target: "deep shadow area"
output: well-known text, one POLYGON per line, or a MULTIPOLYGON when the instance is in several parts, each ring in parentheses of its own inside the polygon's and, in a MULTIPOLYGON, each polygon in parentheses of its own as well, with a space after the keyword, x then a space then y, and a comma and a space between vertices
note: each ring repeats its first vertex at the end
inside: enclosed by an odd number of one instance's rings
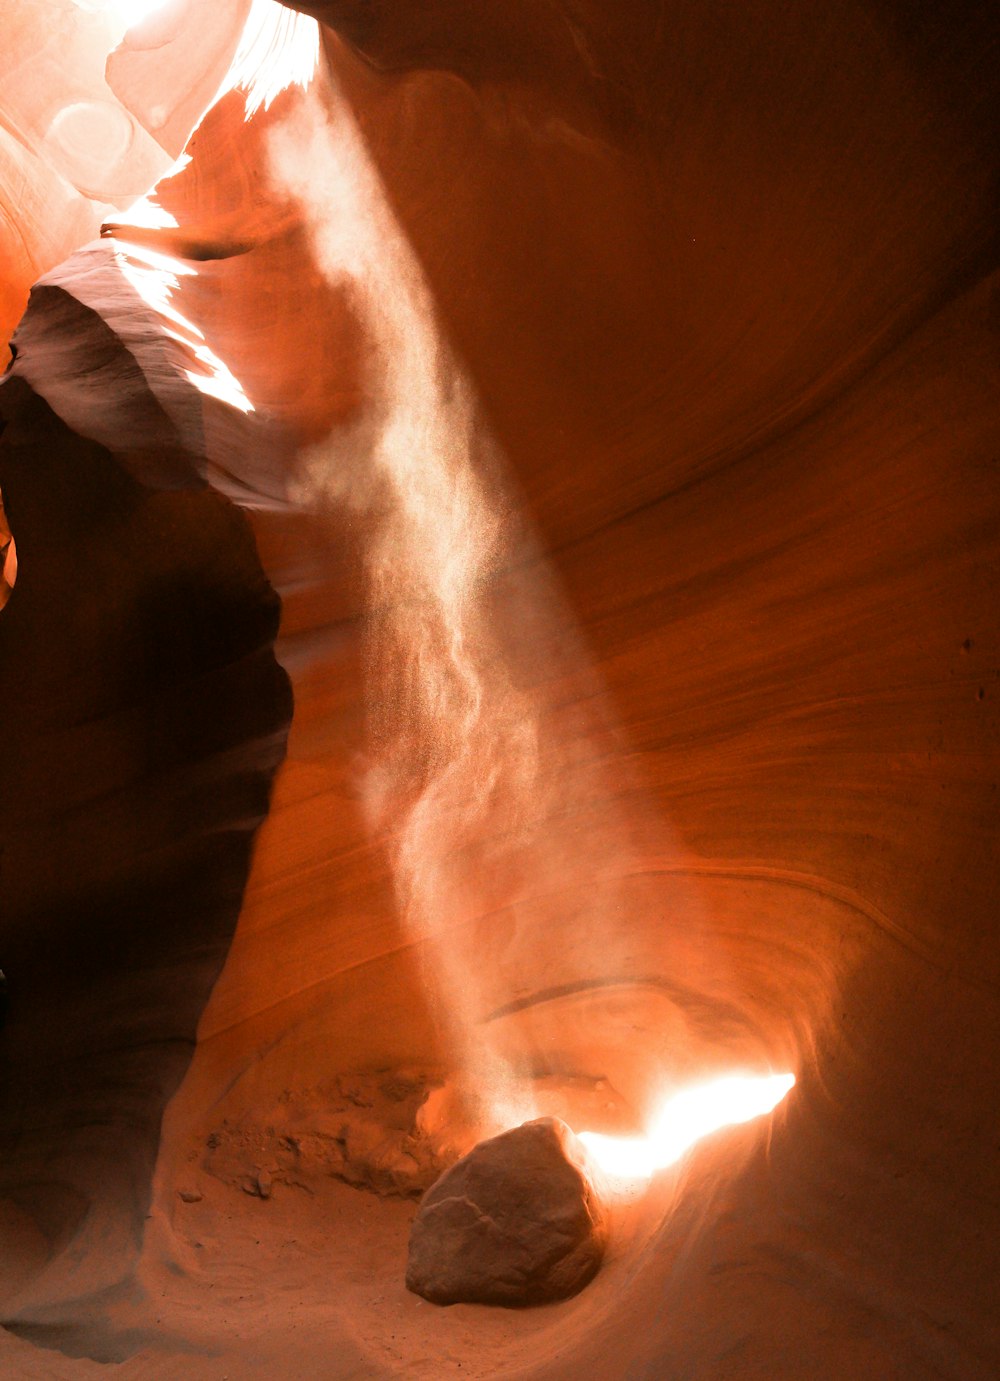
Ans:
MULTIPOLYGON (((0 1192, 36 1230, 47 1304, 61 1295, 95 1297, 127 1276, 141 1236, 163 1109, 191 1058, 198 1019, 226 953, 238 915, 256 826, 264 815, 291 714, 288 680, 272 656, 279 606, 258 565, 243 517, 208 490, 155 495, 130 479, 103 449, 76 436, 21 384, 10 382, 0 398, 7 419, 0 448, 0 484, 21 555, 20 580, 0 619, 0 812, 3 966, 9 985, 9 1016, 0 1040, 0 1192), (58 1278, 44 1277, 44 1260, 58 1257, 58 1278)), ((4 1317, 34 1321, 31 1281, 5 1281, 4 1317)), ((17 1268, 17 1241, 4 1250, 9 1271, 17 1268)))

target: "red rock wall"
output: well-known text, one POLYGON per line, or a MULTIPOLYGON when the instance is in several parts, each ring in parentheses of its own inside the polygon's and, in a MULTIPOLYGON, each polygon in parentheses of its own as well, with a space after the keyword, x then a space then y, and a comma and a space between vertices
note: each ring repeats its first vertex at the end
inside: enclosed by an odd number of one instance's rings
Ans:
MULTIPOLYGON (((551 675, 542 649, 524 646, 519 665, 564 743, 575 710, 599 692, 603 797, 581 826, 579 865, 554 930, 541 895, 516 939, 536 966, 510 1017, 528 1049, 552 1044, 636 1090, 656 1067, 712 1045, 794 1066, 801 1081, 771 1140, 673 1216, 669 1234, 651 1236, 623 1297, 563 1339, 563 1355, 537 1375, 636 1374, 745 1375, 871 1375, 985 1377, 995 1372, 996 1164, 991 1073, 997 1048, 996 797, 998 764, 996 291, 989 130, 996 34, 974 6, 921 13, 873 3, 814 13, 769 2, 752 6, 488 7, 312 6, 358 50, 327 44, 397 218, 424 271, 445 333, 509 462, 516 499, 539 530, 541 558, 583 649, 551 675), (622 968, 568 946, 607 811, 638 822, 614 921, 629 936, 622 968)), ((356 788, 363 725, 360 607, 364 527, 288 513, 282 481, 263 493, 264 450, 228 493, 247 487, 260 559, 284 606, 278 650, 294 681, 296 715, 227 963, 201 1018, 198 1052, 166 1119, 157 1184, 165 1194, 191 1135, 294 1084, 357 1065, 447 1058, 394 904, 383 845, 366 832, 356 788)), ((250 394, 280 422, 279 459, 364 406, 364 326, 350 297, 324 285, 298 217, 265 185, 253 130, 223 111, 201 129, 175 205, 213 245, 236 169, 254 169, 250 243, 205 260, 179 300, 250 394)), ((147 460, 125 447, 119 459, 137 475, 147 460)), ((483 914, 472 931, 495 937, 496 919, 483 914)))

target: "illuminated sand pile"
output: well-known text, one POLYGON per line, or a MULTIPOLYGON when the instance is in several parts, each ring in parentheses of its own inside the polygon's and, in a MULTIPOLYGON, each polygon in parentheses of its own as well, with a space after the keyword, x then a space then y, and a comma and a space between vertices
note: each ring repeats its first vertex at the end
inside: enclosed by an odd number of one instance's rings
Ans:
POLYGON ((468 1372, 556 1381, 582 1376, 993 1378, 996 1164, 989 1099, 997 1041, 995 912, 996 436, 990 123, 995 37, 971 10, 923 17, 893 0, 823 11, 682 1, 668 14, 637 0, 613 6, 313 4, 323 29, 267 5, 171 2, 105 60, 123 25, 108 6, 46 5, 54 46, 40 49, 32 0, 11 10, 0 156, 5 309, 13 322, 38 278, 1 391, 0 488, 16 545, 17 583, 1 612, 0 961, 11 987, 0 1055, 0 1371, 73 1378, 113 1361, 130 1375, 444 1377, 468 1372), (543 1115, 562 1118, 603 1162, 604 1264, 585 1289, 547 1310, 429 1309, 403 1286, 415 1193, 477 1142, 543 1115), (130 132, 126 157, 104 170, 74 120, 130 132), (105 45, 88 76, 68 80, 76 54, 105 45), (151 200, 130 210, 131 193, 172 168, 151 200))

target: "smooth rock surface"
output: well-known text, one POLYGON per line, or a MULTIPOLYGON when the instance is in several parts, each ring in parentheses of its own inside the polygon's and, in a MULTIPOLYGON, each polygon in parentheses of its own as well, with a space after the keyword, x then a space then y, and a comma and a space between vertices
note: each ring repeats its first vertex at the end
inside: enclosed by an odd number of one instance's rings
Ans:
POLYGON ((438 1304, 466 1302, 514 1306, 538 1304, 571 1297, 591 1281, 601 1265, 605 1243, 604 1215, 592 1185, 582 1169, 584 1150, 564 1122, 542 1117, 483 1142, 442 1175, 423 1198, 411 1231, 406 1281, 408 1289, 438 1304))
MULTIPOLYGON (((238 92, 217 103, 188 147, 191 162, 160 188, 161 223, 109 236, 49 273, 21 324, 0 471, 21 569, 0 621, 0 961, 10 981, 10 1015, 0 1048, 3 1316, 37 1329, 30 1345, 0 1333, 0 1368, 28 1376, 96 1374, 100 1364, 58 1357, 74 1316, 90 1321, 87 1357, 148 1345, 120 1374, 373 1377, 499 1375, 578 1381, 579 1376, 994 1381, 1000 1370, 996 1301, 1000 1212, 994 1083, 1000 1037, 997 819, 1000 784, 1000 520, 996 240, 997 12, 979 3, 852 0, 830 7, 706 0, 422 5, 342 0, 314 7, 329 25, 311 98, 355 114, 364 144, 350 159, 308 156, 294 187, 343 208, 342 179, 359 168, 392 211, 378 225, 411 247, 438 325, 510 470, 509 507, 538 538, 483 590, 515 684, 539 709, 539 769, 548 786, 486 830, 450 827, 446 961, 474 955, 478 1028, 534 1075, 606 1078, 638 1112, 664 1085, 730 1066, 795 1070, 797 1089, 773 1119, 698 1147, 672 1195, 651 1187, 633 1239, 574 1300, 529 1314, 426 1307, 401 1284, 409 1209, 321 1178, 315 1198, 277 1177, 268 1201, 204 1174, 203 1202, 180 1200, 213 1129, 260 1125, 285 1089, 409 1063, 454 1073, 451 1009, 425 992, 447 969, 413 937, 387 862, 394 830, 371 826, 364 597, 358 570, 372 532, 360 514, 295 508, 300 455, 315 445, 367 461, 364 424, 379 409, 370 312, 351 282, 327 278, 313 226, 268 157, 274 135, 295 146, 300 96, 288 90, 248 119, 238 92), (132 1308, 100 1317, 86 1292, 136 1268, 144 1286, 132 1308), (203 343, 241 385, 251 414, 208 392, 203 343), (296 707, 280 772, 288 708, 270 649, 277 611, 248 543, 249 530, 282 616, 275 652, 292 681, 296 707), (181 258, 175 283, 144 268, 137 246, 181 258), (515 867, 502 849, 528 838, 554 846, 515 867), (249 506, 238 517, 204 483, 249 506)), ((30 246, 64 203, 13 151, 3 205, 30 246)), ((16 295, 64 249, 7 258, 16 295)))
POLYGON ((143 21, 141 8, 100 2, 38 4, 36 0, 3 0, 3 46, 0 52, 0 361, 6 362, 6 342, 25 306, 29 288, 39 276, 96 234, 104 217, 135 202, 175 161, 204 110, 209 106, 232 59, 249 9, 249 0, 222 0, 192 23, 198 8, 191 0, 176 0, 163 12, 143 21))

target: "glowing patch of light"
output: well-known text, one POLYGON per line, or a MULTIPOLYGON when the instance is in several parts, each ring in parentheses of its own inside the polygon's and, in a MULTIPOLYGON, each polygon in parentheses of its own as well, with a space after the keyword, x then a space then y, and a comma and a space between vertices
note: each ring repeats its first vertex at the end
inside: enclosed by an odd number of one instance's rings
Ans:
POLYGON ((75 6, 89 12, 103 12, 112 16, 124 33, 135 27, 168 4, 171 0, 74 0, 75 6))
POLYGON ((196 270, 180 260, 146 247, 129 245, 128 252, 117 250, 116 259, 123 275, 164 324, 162 334, 178 343, 202 368, 184 369, 184 374, 203 394, 213 397, 247 414, 254 410, 241 385, 225 364, 208 346, 202 332, 171 304, 172 293, 178 288, 180 278, 194 276, 196 270))
POLYGON ((297 85, 305 89, 313 78, 319 60, 320 35, 318 22, 311 17, 287 9, 271 0, 254 0, 244 27, 236 53, 216 99, 234 89, 242 89, 246 95, 245 120, 249 120, 260 108, 267 110, 276 97, 291 86, 297 85))
POLYGON ((684 1090, 668 1100, 658 1112, 648 1134, 642 1137, 616 1137, 590 1132, 579 1133, 579 1138, 602 1171, 613 1179, 628 1180, 648 1179, 657 1171, 674 1164, 699 1139, 723 1127, 746 1122, 773 1110, 795 1084, 794 1074, 766 1076, 730 1076, 684 1090))
POLYGON ((191 161, 191 156, 183 152, 161 178, 156 188, 133 202, 120 216, 113 219, 111 226, 124 226, 148 229, 178 229, 178 222, 175 216, 162 205, 157 198, 158 189, 170 179, 184 171, 191 161))
POLYGON ((114 0, 110 7, 119 17, 128 29, 136 26, 168 4, 171 0, 114 0))
POLYGON ((117 226, 157 230, 178 228, 178 222, 172 213, 147 196, 132 204, 113 224, 117 226))

